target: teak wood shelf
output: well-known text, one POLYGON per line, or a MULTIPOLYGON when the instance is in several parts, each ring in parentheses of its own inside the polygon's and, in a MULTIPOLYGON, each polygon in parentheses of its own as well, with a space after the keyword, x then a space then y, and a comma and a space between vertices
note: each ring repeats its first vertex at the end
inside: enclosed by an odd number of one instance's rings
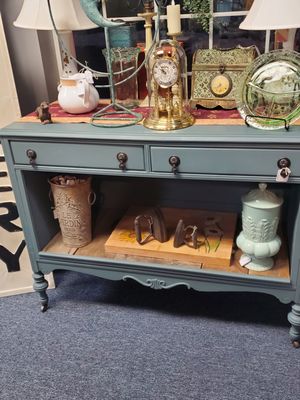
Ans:
MULTIPOLYGON (((120 129, 95 127, 88 124, 60 124, 42 125, 35 123, 17 122, 3 129, 0 135, 27 244, 33 271, 35 290, 39 293, 43 311, 47 309, 48 303, 46 274, 58 269, 66 269, 114 280, 134 280, 149 288, 166 290, 180 285, 200 291, 260 292, 276 296, 281 302, 293 304, 287 319, 291 322, 290 337, 297 347, 300 339, 300 126, 291 126, 288 132, 282 130, 265 132, 244 126, 229 126, 199 125, 172 132, 153 132, 140 125, 120 129), (278 193, 284 198, 282 213, 283 245, 272 269, 262 273, 249 271, 238 264, 240 253, 235 247, 229 264, 217 262, 213 265, 206 263, 189 262, 184 258, 179 260, 124 254, 114 254, 104 247, 110 236, 130 206, 155 206, 170 208, 196 209, 235 214, 239 217, 241 212, 241 196, 257 186, 261 182, 269 183, 270 189, 278 193), (98 202, 93 208, 93 225, 95 229, 92 242, 79 249, 68 249, 63 245, 57 221, 52 216, 48 179, 59 174, 91 175, 98 202), (283 157, 290 160, 292 173, 288 183, 276 183, 277 164, 283 157), (178 158, 179 162, 176 172, 169 161, 173 157, 178 158), (125 168, 118 160, 118 153, 126 154, 125 168)), ((238 222, 237 232, 241 229, 238 222)))
MULTIPOLYGON (((56 254, 66 254, 81 257, 88 257, 113 259, 121 261, 123 260, 148 264, 155 264, 163 266, 166 264, 166 259, 158 256, 152 257, 143 255, 131 254, 126 253, 126 251, 113 253, 108 251, 106 246, 107 242, 115 228, 111 225, 111 221, 116 219, 117 211, 112 209, 104 209, 96 220, 93 236, 93 240, 86 246, 78 248, 71 248, 64 245, 61 232, 57 233, 41 251, 56 254)), ((185 268, 197 270, 204 269, 220 271, 231 274, 236 274, 251 275, 271 277, 276 279, 290 279, 290 272, 288 254, 284 242, 279 253, 276 257, 274 267, 270 270, 262 272, 252 271, 240 265, 239 260, 242 252, 233 245, 229 265, 221 265, 216 263, 212 266, 200 263, 190 262, 186 259, 182 261, 169 258, 167 263, 171 266, 179 268, 185 268)), ((195 214, 199 214, 198 210, 194 210, 195 214)))
MULTIPOLYGON (((56 254, 69 255, 80 257, 91 257, 112 259, 122 261, 137 262, 149 264, 165 265, 165 259, 161 259, 158 257, 150 257, 134 255, 111 253, 107 252, 105 249, 105 243, 111 234, 108 233, 98 232, 90 244, 80 248, 69 248, 64 245, 61 233, 56 234, 54 238, 47 244, 43 250, 45 252, 56 254)), ((169 261, 170 266, 185 269, 203 270, 207 269, 221 271, 230 274, 235 273, 233 274, 253 275, 265 277, 271 277, 275 279, 289 279, 290 277, 288 256, 285 246, 282 247, 279 253, 276 257, 274 267, 270 270, 262 272, 252 271, 240 266, 239 261, 241 254, 241 250, 234 250, 232 254, 229 266, 223 266, 217 265, 213 266, 209 266, 201 264, 191 263, 187 261, 182 262, 176 261, 169 261)))

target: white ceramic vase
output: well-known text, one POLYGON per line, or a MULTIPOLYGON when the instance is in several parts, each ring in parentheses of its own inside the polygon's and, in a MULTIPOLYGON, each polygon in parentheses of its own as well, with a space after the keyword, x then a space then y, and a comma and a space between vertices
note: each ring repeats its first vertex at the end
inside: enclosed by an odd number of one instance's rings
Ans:
POLYGON ((69 77, 62 77, 60 80, 60 84, 58 87, 58 102, 62 109, 67 112, 73 114, 80 114, 89 112, 95 109, 99 102, 99 95, 96 89, 93 84, 93 78, 91 72, 85 70, 85 73, 78 73, 69 77))

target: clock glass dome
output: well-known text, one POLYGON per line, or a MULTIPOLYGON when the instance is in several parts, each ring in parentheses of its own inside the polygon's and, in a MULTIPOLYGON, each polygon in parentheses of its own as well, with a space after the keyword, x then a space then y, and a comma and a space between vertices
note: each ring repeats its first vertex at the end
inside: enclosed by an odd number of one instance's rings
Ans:
POLYGON ((144 120, 144 124, 147 128, 159 130, 170 130, 184 128, 193 124, 194 118, 191 114, 188 100, 187 79, 187 64, 185 52, 182 46, 176 40, 161 40, 156 46, 155 46, 150 55, 147 67, 148 79, 148 95, 150 110, 149 116, 144 120))

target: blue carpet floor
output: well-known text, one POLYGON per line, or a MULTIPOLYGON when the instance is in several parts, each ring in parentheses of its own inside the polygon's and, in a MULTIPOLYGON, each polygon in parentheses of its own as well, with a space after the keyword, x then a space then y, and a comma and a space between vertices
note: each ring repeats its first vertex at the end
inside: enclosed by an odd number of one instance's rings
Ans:
POLYGON ((292 347, 288 334, 289 325, 285 318, 290 307, 279 303, 274 297, 258 294, 200 293, 179 287, 168 291, 154 291, 134 283, 114 282, 75 273, 58 271, 56 275, 57 288, 48 292, 50 299, 50 309, 44 314, 39 311, 38 298, 36 294, 19 295, 0 299, 0 400, 11 400, 167 400, 295 400, 300 398, 300 350, 292 347))

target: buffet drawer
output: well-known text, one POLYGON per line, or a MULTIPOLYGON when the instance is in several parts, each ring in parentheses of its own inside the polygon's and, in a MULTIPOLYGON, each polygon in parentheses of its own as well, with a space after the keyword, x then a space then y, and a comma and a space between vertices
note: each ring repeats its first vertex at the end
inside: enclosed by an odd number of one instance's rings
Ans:
POLYGON ((172 167, 169 160, 171 156, 176 156, 180 162, 177 168, 177 173, 235 175, 276 176, 278 169, 277 162, 284 158, 288 158, 291 163, 292 176, 300 176, 300 150, 252 149, 230 148, 199 148, 177 147, 167 147, 151 146, 151 168, 153 172, 168 172, 172 173, 172 167))
POLYGON ((34 151, 36 155, 34 164, 42 166, 82 167, 88 168, 113 169, 120 169, 120 163, 117 158, 118 153, 125 153, 127 157, 126 170, 145 170, 144 155, 144 150, 143 146, 114 145, 115 144, 95 144, 65 143, 44 143, 36 141, 27 142, 19 141, 11 141, 11 147, 15 164, 30 164, 30 160, 27 154, 28 149, 34 151))

